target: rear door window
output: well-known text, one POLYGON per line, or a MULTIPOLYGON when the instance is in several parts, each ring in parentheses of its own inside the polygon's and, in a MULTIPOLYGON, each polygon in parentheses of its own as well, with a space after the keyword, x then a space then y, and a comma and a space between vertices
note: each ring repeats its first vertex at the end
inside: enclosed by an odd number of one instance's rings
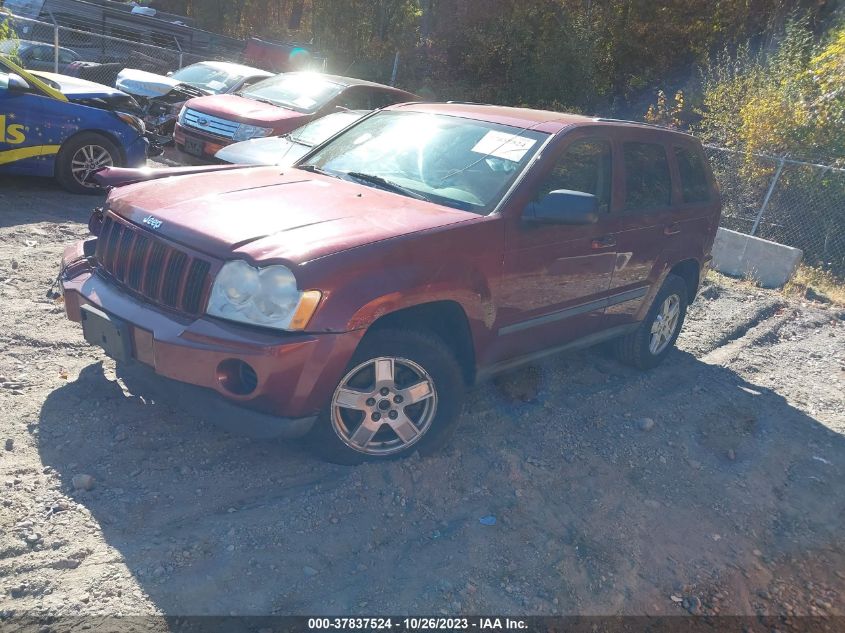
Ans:
POLYGON ((642 212, 669 206, 671 202, 672 192, 672 183, 666 151, 664 146, 656 143, 626 142, 623 146, 623 155, 626 174, 626 211, 642 212))
POLYGON ((708 202, 710 197, 710 188, 707 176, 707 170, 701 152, 695 152, 683 147, 675 146, 674 151, 680 176, 683 202, 688 203, 708 202))

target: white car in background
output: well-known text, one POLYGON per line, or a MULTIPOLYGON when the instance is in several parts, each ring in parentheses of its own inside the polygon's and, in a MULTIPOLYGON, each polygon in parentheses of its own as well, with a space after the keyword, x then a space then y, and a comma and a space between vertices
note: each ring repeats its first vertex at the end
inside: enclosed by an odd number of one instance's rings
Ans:
POLYGON ((240 64, 216 61, 206 61, 190 65, 166 76, 127 67, 119 73, 115 84, 117 88, 135 97, 145 110, 145 123, 159 134, 171 134, 178 114, 185 102, 191 98, 210 95, 234 93, 257 82, 273 76, 273 73, 240 64))
POLYGON ((268 165, 287 166, 291 165, 317 145, 325 141, 369 113, 369 110, 348 110, 331 114, 308 123, 285 135, 280 136, 257 138, 228 145, 217 152, 214 157, 222 162, 246 165, 268 165))

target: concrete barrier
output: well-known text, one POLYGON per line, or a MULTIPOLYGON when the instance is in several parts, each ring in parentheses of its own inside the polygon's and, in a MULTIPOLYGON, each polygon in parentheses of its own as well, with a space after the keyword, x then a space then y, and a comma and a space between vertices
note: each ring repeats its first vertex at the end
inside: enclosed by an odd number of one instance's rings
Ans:
POLYGON ((723 274, 753 279, 766 288, 780 288, 792 277, 803 257, 803 250, 783 245, 719 227, 712 250, 713 259, 712 267, 723 274))

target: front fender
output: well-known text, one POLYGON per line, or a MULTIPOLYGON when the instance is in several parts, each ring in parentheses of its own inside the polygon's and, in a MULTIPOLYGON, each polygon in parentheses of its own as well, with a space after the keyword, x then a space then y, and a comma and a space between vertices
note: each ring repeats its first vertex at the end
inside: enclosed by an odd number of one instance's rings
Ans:
POLYGON ((309 330, 338 332, 367 329, 381 317, 406 308, 442 301, 455 302, 463 309, 478 348, 483 347, 493 328, 496 318, 495 292, 501 275, 504 238, 503 224, 499 218, 481 218, 477 221, 419 234, 408 235, 358 248, 308 263, 302 269, 301 287, 321 289, 323 300, 309 326, 309 330))

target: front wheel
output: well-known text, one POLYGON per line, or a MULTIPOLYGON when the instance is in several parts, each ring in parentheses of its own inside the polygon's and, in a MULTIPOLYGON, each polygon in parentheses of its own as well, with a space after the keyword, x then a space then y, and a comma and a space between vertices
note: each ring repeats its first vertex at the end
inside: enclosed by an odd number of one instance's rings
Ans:
POLYGON ((344 464, 355 464, 367 461, 377 461, 406 456, 417 450, 423 454, 433 451, 445 442, 460 412, 464 389, 463 375, 454 355, 438 337, 424 332, 385 329, 368 334, 362 342, 335 390, 328 408, 317 422, 309 438, 312 448, 329 461, 344 464))
POLYGON ((88 194, 94 194, 101 193, 103 189, 91 180, 91 175, 96 171, 105 167, 120 166, 122 162, 119 148, 112 141, 100 134, 92 132, 87 132, 78 135, 66 141, 57 155, 55 171, 56 177, 60 184, 67 190, 73 193, 88 194))
POLYGON ((683 325, 687 308, 687 286, 683 279, 673 274, 669 274, 663 284, 645 318, 634 332, 622 337, 616 341, 616 355, 622 362, 643 369, 650 369, 662 362, 675 343, 683 325))

